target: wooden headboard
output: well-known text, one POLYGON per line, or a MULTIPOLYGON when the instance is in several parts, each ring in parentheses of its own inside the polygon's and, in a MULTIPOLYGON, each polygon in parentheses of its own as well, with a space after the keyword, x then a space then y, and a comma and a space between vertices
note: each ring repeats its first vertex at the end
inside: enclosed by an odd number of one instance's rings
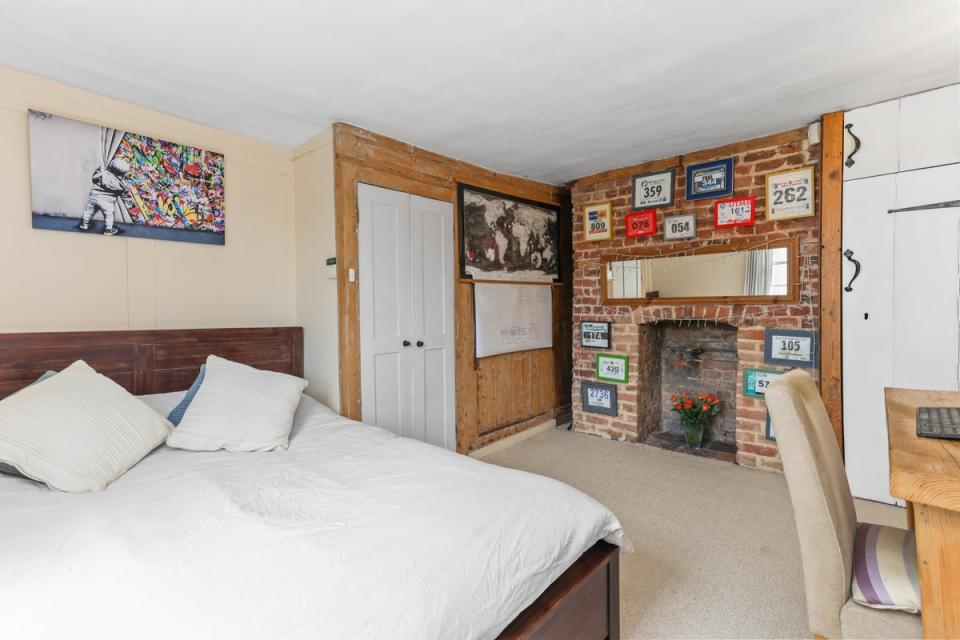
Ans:
POLYGON ((136 395, 184 390, 190 386, 208 355, 212 354, 259 368, 303 376, 303 331, 301 327, 271 327, 263 328, 66 332, 0 334, 0 399, 32 382, 47 370, 60 370, 80 358, 136 395))

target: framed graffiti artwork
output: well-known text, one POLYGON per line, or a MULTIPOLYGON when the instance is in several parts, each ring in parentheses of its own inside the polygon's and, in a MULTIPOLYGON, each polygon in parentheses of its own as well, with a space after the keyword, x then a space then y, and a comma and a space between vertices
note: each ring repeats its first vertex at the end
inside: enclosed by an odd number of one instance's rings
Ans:
POLYGON ((32 227, 40 229, 223 245, 225 240, 224 183, 224 155, 217 153, 144 135, 31 110, 29 116, 32 207, 32 227))

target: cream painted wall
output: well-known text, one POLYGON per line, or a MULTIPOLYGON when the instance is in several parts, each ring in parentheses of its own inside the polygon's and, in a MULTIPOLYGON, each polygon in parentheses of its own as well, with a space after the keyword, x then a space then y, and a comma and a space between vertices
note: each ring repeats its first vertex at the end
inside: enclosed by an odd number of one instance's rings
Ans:
POLYGON ((296 324, 293 161, 285 149, 97 95, 0 66, 0 202, 0 332, 67 330, 178 328, 242 326, 275 326, 296 324), (31 196, 27 112, 29 108, 185 143, 225 154, 226 246, 85 235, 31 228, 31 196))
POLYGON ((299 148, 294 153, 296 240, 297 309, 299 322, 304 326, 305 375, 311 381, 308 391, 312 396, 339 412, 338 306, 336 268, 326 266, 327 258, 336 257, 335 222, 334 162, 333 132, 331 128, 299 148))

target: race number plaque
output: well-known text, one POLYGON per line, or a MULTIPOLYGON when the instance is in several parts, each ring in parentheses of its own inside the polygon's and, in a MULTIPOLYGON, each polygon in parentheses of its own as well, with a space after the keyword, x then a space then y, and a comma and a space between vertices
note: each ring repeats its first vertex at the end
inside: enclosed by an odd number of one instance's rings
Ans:
POLYGON ((674 199, 674 189, 675 173, 674 168, 666 171, 640 174, 633 177, 633 209, 640 209, 672 206, 674 199))
POLYGON ((656 217, 656 212, 653 208, 641 211, 633 212, 625 216, 626 234, 627 238, 633 238, 650 236, 655 234, 657 230, 656 217))
POLYGON ((581 402, 583 410, 587 412, 596 413, 611 416, 617 416, 618 409, 617 402, 617 388, 615 385, 588 381, 581 382, 581 402))
POLYGON ((596 378, 604 381, 620 383, 626 383, 628 380, 628 358, 625 356, 606 353, 598 353, 596 357, 596 378))
POLYGON ((757 369, 745 369, 743 380, 743 395, 750 397, 764 397, 766 389, 772 381, 783 374, 783 372, 757 369))
POLYGON ((600 321, 583 321, 580 326, 581 328, 580 336, 581 340, 581 346, 585 347, 609 349, 611 344, 610 337, 610 322, 600 321))
POLYGON ((686 213, 682 214, 674 215, 664 217, 664 239, 669 241, 672 240, 695 239, 697 235, 696 217, 696 213, 686 213))
POLYGON ((740 226, 749 226, 754 224, 756 207, 756 197, 747 197, 719 200, 715 201, 715 226, 718 228, 724 228, 740 226))
POLYGON ((611 239, 613 234, 612 219, 612 204, 609 202, 602 202, 588 205, 584 207, 583 216, 583 236, 585 240, 594 241, 611 239))
POLYGON ((728 158, 686 166, 686 197, 687 201, 722 197, 730 197, 733 192, 734 158, 728 158))
POLYGON ((768 220, 781 220, 814 216, 815 212, 814 205, 814 167, 804 167, 770 174, 766 175, 766 201, 767 211, 766 216, 768 220))
POLYGON ((795 330, 766 328, 765 335, 764 362, 768 364, 810 368, 817 366, 817 355, 818 351, 817 332, 810 330, 795 330))

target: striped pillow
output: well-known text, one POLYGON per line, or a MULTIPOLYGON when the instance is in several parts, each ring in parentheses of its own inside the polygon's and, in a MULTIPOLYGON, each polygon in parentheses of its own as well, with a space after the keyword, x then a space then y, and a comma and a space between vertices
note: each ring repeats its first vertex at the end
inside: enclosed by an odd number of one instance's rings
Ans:
MULTIPOLYGON (((0 462, 0 473, 9 475, 22 476, 22 474, 13 466, 0 462)), ((56 371, 49 370, 44 373, 28 386, 34 385, 56 375, 56 371)))
POLYGON ((913 613, 920 612, 920 597, 915 536, 913 531, 873 524, 859 523, 856 534, 853 563, 854 567, 853 598, 855 602, 874 608, 897 610, 913 613))
POLYGON ((169 422, 112 380, 98 373, 82 361, 76 361, 64 370, 40 384, 34 384, 0 401, 0 461, 19 470, 24 476, 40 481, 55 489, 72 492, 99 491, 118 478, 163 441, 173 427, 169 422))
POLYGON ((299 377, 255 368, 211 355, 206 360, 203 381, 178 426, 167 439, 167 446, 196 451, 269 451, 279 447, 286 448, 293 422, 294 415, 307 382, 299 377))

